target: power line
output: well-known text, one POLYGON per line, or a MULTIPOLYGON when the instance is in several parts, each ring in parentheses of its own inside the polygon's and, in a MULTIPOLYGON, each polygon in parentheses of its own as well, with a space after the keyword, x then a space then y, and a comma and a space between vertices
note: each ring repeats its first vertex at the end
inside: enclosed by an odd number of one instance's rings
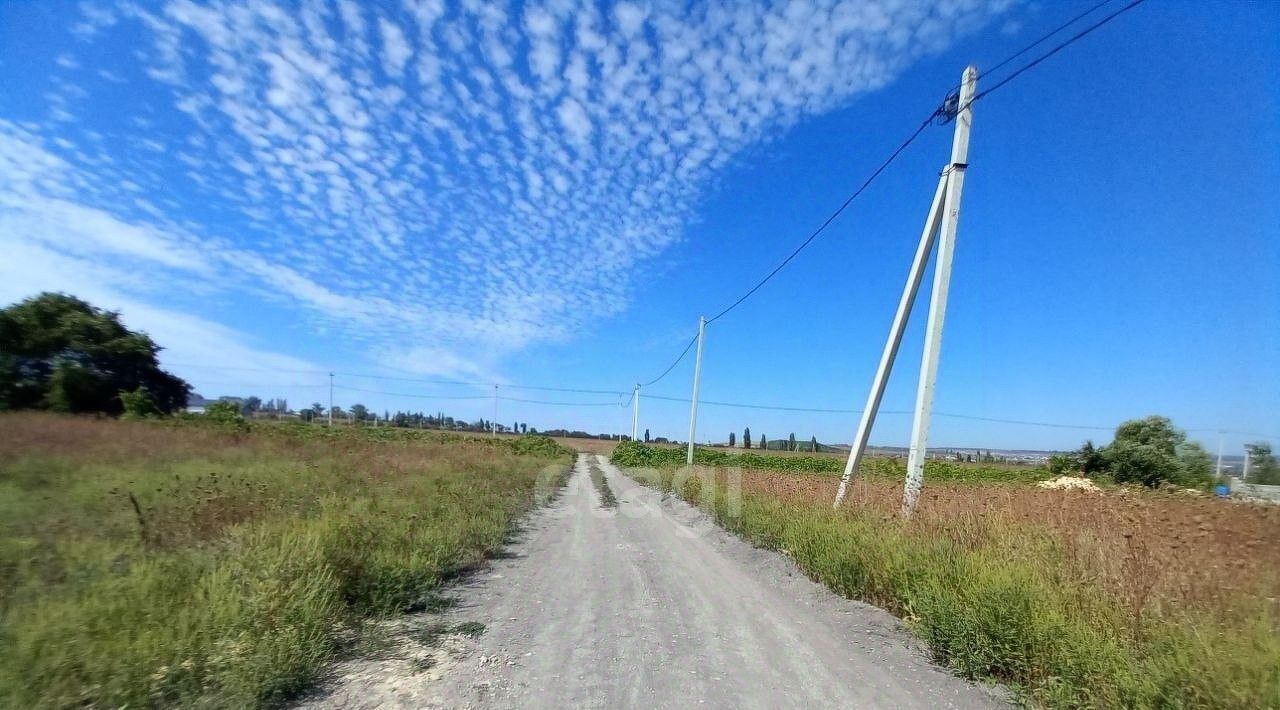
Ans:
MULTIPOLYGON (((980 78, 984 78, 988 75, 993 73, 1065 29, 1115 0, 1103 0, 1073 17, 992 66, 981 71, 980 78)), ((961 87, 961 84, 955 84, 947 94, 957 93, 961 87)))
POLYGON ((975 103, 998 90, 1018 77, 1082 38, 1110 22, 1122 14, 1136 7, 1147 0, 1133 0, 1129 4, 1105 17, 1076 34, 1030 62, 1020 67, 1012 73, 992 86, 976 94, 970 101, 968 105, 975 103))
POLYGON ((438 395, 416 394, 373 390, 336 385, 333 388, 339 390, 387 396, 421 399, 446 400, 488 400, 492 399, 492 395, 438 395))
POLYGON ((680 354, 659 376, 647 382, 640 385, 642 388, 650 386, 658 382, 667 376, 683 359, 688 353, 697 340, 697 335, 695 334, 688 343, 680 354))
POLYGON ((995 418, 934 411, 933 415, 937 416, 956 419, 987 422, 1055 428, 1082 430, 1113 430, 1115 426, 1099 426, 1076 424, 1053 423, 1033 421, 995 418))
MULTIPOLYGON (((787 265, 825 230, 858 196, 864 192, 885 169, 900 156, 937 117, 950 115, 947 100, 931 114, 919 126, 827 219, 769 273, 739 298, 707 321, 709 325, 733 310, 762 287, 787 265)), ((1146 0, 1135 0, 1128 5, 1088 27, 1034 60, 1021 67, 997 83, 974 96, 969 105, 991 94, 1027 71, 1146 0)), ((998 63, 990 72, 1004 66, 1054 35, 1112 1, 1104 0, 998 63)), ((958 107, 957 112, 967 107, 958 107)))
POLYGON ((528 399, 500 396, 496 398, 502 401, 548 405, 565 406, 620 406, 618 402, 576 402, 554 401, 528 399))
MULTIPOLYGON (((504 388, 537 391, 625 396, 627 392, 616 390, 573 388, 527 385, 498 382, 488 382, 430 378, 417 378, 354 372, 335 371, 331 373, 341 377, 426 384, 481 387, 491 388, 496 385, 504 388)), ((170 367, 180 367, 221 371, 237 371, 271 373, 329 375, 329 370, 304 370, 222 366, 203 364, 177 363, 166 363, 170 367)), ((240 386, 260 386, 264 387, 277 386, 273 385, 237 385, 240 386)), ((230 386, 225 383, 208 383, 213 385, 230 386)), ((301 388, 312 385, 293 385, 301 388)), ((342 389, 357 389, 344 387, 342 389)))
POLYGON ((404 377, 342 372, 335 372, 339 376, 378 380, 430 384, 487 387, 497 386, 508 389, 514 389, 570 393, 611 395, 623 396, 627 393, 620 390, 614 390, 571 388, 514 384, 499 382, 484 382, 404 377))
POLYGON ((329 375, 329 370, 311 370, 280 368, 264 368, 229 366, 175 362, 162 362, 162 366, 177 368, 203 369, 219 371, 236 371, 270 373, 306 374, 329 375))
POLYGON ((483 395, 436 395, 383 391, 335 385, 335 389, 347 391, 386 396, 419 399, 446 400, 493 400, 550 405, 571 406, 618 406, 618 402, 573 402, 525 399, 505 396, 483 395))
POLYGON ((812 242, 860 195, 864 192, 885 169, 900 156, 933 121, 943 109, 939 107, 924 120, 910 136, 889 155, 854 192, 778 265, 744 294, 735 301, 707 321, 709 325, 733 310, 762 287, 787 265, 812 242))

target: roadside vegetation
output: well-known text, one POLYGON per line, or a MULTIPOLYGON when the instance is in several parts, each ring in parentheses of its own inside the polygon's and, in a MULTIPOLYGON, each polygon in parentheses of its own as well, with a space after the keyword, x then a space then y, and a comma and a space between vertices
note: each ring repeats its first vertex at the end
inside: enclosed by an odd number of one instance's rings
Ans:
POLYGON ((342 655, 367 621, 432 605, 433 589, 502 546, 514 518, 558 490, 570 463, 569 451, 546 438, 471 438, 406 430, 246 424, 234 409, 205 416, 139 423, 20 412, 0 417, 0 707, 277 706, 315 682, 328 664, 342 655))
MULTIPOLYGON (((750 452, 732 453, 717 449, 695 447, 694 465, 721 467, 733 467, 817 474, 840 474, 845 466, 845 457, 784 454, 763 454, 750 452)), ((925 462, 926 480, 1032 482, 1044 480, 1050 477, 1049 471, 1043 467, 1011 466, 988 464, 965 464, 949 461, 932 459, 925 462)), ((621 442, 613 451, 612 460, 615 464, 628 467, 664 467, 683 466, 686 461, 686 449, 651 446, 636 442, 621 442)), ((906 461, 896 458, 866 458, 860 467, 860 475, 881 479, 901 479, 905 474, 906 461)))
POLYGON ((591 481, 596 489, 600 500, 601 506, 605 508, 616 508, 618 503, 616 497, 608 483, 604 473, 595 460, 595 457, 588 457, 588 463, 591 481))
POLYGON ((1113 485, 1103 492, 1049 490, 1017 481, 954 481, 926 472, 926 485, 914 516, 900 517, 901 486, 874 463, 855 481, 843 508, 832 510, 835 476, 735 464, 700 465, 691 470, 653 459, 633 445, 621 445, 613 459, 643 483, 680 496, 706 509, 722 526, 759 546, 789 554, 805 573, 843 595, 876 604, 900 616, 928 644, 937 659, 967 677, 995 680, 1011 685, 1029 705, 1055 707, 1280 707, 1280 507, 1240 504, 1175 490, 1113 485))

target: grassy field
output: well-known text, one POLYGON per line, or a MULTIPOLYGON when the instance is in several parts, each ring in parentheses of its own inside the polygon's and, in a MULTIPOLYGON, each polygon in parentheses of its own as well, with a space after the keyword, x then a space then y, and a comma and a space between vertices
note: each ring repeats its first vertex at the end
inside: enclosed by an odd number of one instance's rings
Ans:
MULTIPOLYGON (((843 472, 847 456, 820 453, 816 454, 796 452, 759 452, 743 450, 697 447, 694 451, 694 464, 707 466, 778 470, 801 474, 833 474, 843 472)), ((925 464, 926 479, 937 481, 970 481, 1033 482, 1051 478, 1046 468, 1041 466, 1017 466, 1006 464, 963 463, 944 460, 927 460, 925 464)), ((616 464, 632 467, 666 467, 683 465, 687 459, 686 449, 667 446, 653 446, 636 443, 626 443, 615 448, 611 456, 616 464)), ((861 476, 884 480, 901 480, 905 475, 906 461, 900 458, 870 457, 863 460, 859 468, 861 476)))
POLYGON ((835 476, 774 470, 701 467, 689 476, 670 466, 628 469, 645 484, 676 493, 706 508, 726 528, 763 547, 784 551, 809 575, 839 593, 879 605, 902 617, 930 646, 938 660, 967 676, 1010 683, 1030 705, 1057 707, 1213 708, 1280 707, 1280 507, 1242 505, 1196 496, 1121 489, 1102 494, 1046 490, 1018 482, 945 482, 927 478, 919 509, 909 521, 898 517, 902 483, 878 475, 856 479, 844 508, 832 511, 835 476))
POLYGON ((245 433, 200 426, 0 414, 0 707, 190 705, 228 707, 278 705, 314 682, 369 620, 433 604, 432 589, 502 545, 514 518, 557 490, 569 466, 568 452, 545 438, 489 440, 403 430, 264 425, 245 433))

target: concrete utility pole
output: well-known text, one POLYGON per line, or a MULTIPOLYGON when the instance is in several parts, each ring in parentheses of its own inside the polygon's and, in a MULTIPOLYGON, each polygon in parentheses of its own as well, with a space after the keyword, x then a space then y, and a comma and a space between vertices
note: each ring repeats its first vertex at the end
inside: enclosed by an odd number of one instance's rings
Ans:
POLYGON ((976 93, 977 69, 971 66, 965 69, 955 105, 955 129, 951 159, 941 174, 910 271, 854 438, 834 503, 837 508, 846 496, 848 485, 864 455, 870 434, 922 279, 935 243, 939 241, 924 349, 915 405, 906 483, 904 489, 903 513, 909 514, 915 505, 922 482, 923 467, 940 350, 964 177, 968 162, 968 145, 972 119, 972 100, 976 93))
POLYGON ((334 381, 334 372, 329 372, 329 401, 328 424, 329 428, 333 426, 333 403, 334 381))
POLYGON ((1245 449, 1241 482, 1246 484, 1248 481, 1248 473, 1250 465, 1250 450, 1246 447, 1245 449))
POLYGON ((633 393, 633 403, 631 441, 637 441, 638 423, 638 412, 640 393, 640 385, 636 383, 633 393))
POLYGON ((496 438, 498 414, 498 385, 494 383, 493 390, 494 390, 493 397, 493 420, 491 423, 491 438, 496 438))
POLYGON ((1219 432, 1219 433, 1215 472, 1215 478, 1221 478, 1223 459, 1223 452, 1224 436, 1223 432, 1219 432))
POLYGON ((860 420, 841 480, 834 505, 838 507, 845 497, 849 481, 857 472, 868 442, 891 370, 895 361, 916 295, 931 253, 942 215, 947 179, 945 172, 939 181, 899 304, 860 420))
POLYGON ((696 426, 701 369, 706 321, 705 317, 700 315, 692 395, 690 420, 686 459, 687 465, 692 466, 694 455, 694 444, 696 432, 696 426))
POLYGON ((938 243, 933 284, 914 414, 902 512, 908 516, 915 507, 923 481, 923 465, 927 452, 927 441, 941 346, 964 179, 968 163, 968 148, 972 119, 972 100, 976 90, 977 70, 971 66, 964 71, 955 122, 955 128, 943 217, 938 243))

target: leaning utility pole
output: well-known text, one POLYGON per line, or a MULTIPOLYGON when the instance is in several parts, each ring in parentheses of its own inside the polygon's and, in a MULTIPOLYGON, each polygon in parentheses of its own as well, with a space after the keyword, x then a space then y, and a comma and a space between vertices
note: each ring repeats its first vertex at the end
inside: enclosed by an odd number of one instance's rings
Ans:
POLYGON ((691 404, 691 409, 686 461, 688 466, 692 466, 694 457, 694 443, 696 432, 696 426, 701 369, 706 321, 705 316, 700 316, 698 333, 694 375, 691 404))
POLYGON ((631 438, 633 442, 637 440, 638 426, 638 412, 640 393, 640 385, 636 383, 633 393, 633 410, 631 438))
POLYGON ((334 380, 334 372, 329 372, 329 401, 328 424, 329 428, 333 426, 333 402, 334 380))
POLYGON ((964 71, 959 94, 947 102, 946 110, 955 122, 951 160, 941 174, 910 271, 854 438, 834 503, 838 507, 845 497, 850 479, 855 475, 862 458, 926 267, 935 242, 939 242, 914 413, 903 505, 903 514, 910 514, 917 501, 922 481, 930 417, 936 382, 938 364, 965 171, 968 164, 968 145, 972 119, 972 102, 976 92, 977 70, 971 66, 964 71))

